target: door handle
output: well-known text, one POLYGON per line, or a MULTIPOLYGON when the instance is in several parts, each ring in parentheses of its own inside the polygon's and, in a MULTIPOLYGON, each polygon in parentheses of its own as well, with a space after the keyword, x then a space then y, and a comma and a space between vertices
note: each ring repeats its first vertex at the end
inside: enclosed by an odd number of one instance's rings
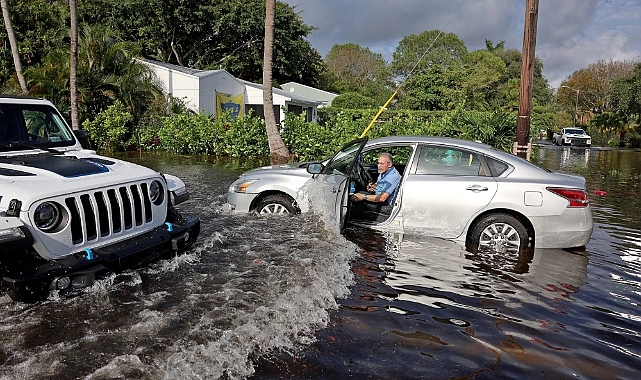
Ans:
POLYGON ((468 190, 472 191, 476 193, 483 191, 488 191, 488 189, 487 187, 476 184, 475 185, 471 185, 465 188, 468 190))

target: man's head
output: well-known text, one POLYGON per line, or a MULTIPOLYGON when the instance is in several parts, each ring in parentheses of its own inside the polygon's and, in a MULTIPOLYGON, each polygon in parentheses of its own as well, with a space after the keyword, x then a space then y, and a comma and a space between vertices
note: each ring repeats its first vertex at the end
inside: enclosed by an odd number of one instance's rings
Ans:
POLYGON ((381 153, 378 158, 377 166, 378 170, 378 173, 381 174, 387 172, 393 165, 393 160, 391 154, 387 153, 381 153))

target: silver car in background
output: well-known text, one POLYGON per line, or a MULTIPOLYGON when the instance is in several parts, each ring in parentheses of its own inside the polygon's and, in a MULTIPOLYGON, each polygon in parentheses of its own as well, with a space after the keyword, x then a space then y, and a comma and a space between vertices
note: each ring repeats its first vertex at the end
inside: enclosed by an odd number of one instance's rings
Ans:
POLYGON ((585 246, 591 238, 593 223, 585 180, 582 176, 543 169, 514 155, 500 151, 481 143, 455 139, 418 136, 394 136, 374 140, 360 139, 348 143, 330 159, 323 162, 263 167, 245 173, 229 187, 228 202, 232 210, 241 212, 276 213, 308 212, 310 200, 305 193, 306 183, 311 180, 315 189, 319 189, 341 229, 350 223, 376 229, 396 231, 457 241, 471 250, 492 250, 498 252, 519 252, 527 248, 572 248, 585 246), (352 216, 348 194, 350 182, 355 185, 356 191, 363 190, 366 183, 377 176, 377 157, 382 152, 392 153, 394 165, 403 177, 390 214, 352 216))

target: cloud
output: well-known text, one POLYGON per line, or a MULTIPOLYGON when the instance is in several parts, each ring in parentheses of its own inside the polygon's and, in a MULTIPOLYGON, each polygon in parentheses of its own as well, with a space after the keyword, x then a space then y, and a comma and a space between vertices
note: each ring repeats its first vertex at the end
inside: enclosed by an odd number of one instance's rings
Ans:
MULTIPOLYGON (((294 0, 287 0, 300 14, 306 24, 317 28, 309 37, 312 46, 325 56, 334 44, 355 43, 381 54, 389 62, 400 40, 405 36, 435 29, 453 33, 463 40, 470 51, 485 48, 485 40, 492 40, 495 44, 504 41, 507 49, 522 49, 525 14, 525 0, 294 0)), ((557 86, 566 78, 574 72, 600 60, 641 60, 641 0, 556 0, 539 2, 536 54, 544 63, 544 74, 553 88, 557 86)))

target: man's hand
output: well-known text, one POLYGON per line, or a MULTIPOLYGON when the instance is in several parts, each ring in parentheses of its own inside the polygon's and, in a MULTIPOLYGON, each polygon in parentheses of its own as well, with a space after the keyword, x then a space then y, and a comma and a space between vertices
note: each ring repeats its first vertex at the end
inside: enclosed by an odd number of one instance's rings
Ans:
POLYGON ((359 202, 365 200, 368 194, 360 193, 356 193, 352 195, 350 199, 354 202, 359 202))
POLYGON ((376 190, 377 184, 378 183, 372 183, 370 182, 366 187, 367 191, 370 192, 374 192, 376 190))

